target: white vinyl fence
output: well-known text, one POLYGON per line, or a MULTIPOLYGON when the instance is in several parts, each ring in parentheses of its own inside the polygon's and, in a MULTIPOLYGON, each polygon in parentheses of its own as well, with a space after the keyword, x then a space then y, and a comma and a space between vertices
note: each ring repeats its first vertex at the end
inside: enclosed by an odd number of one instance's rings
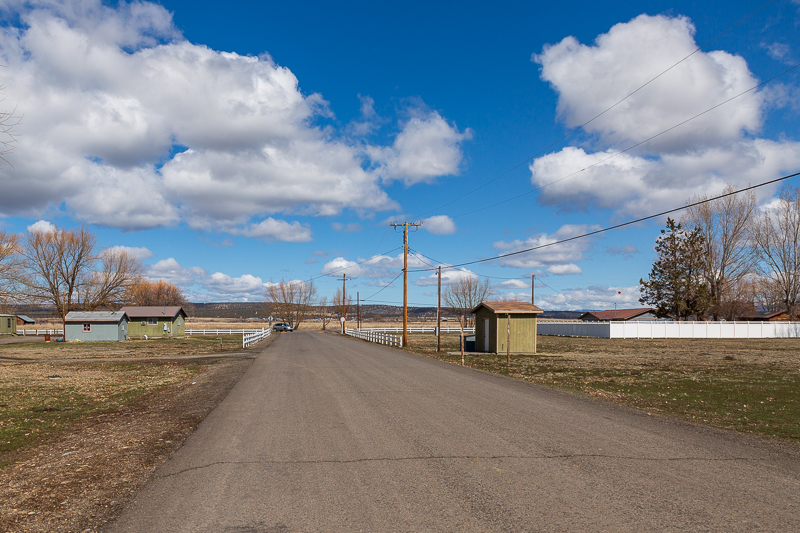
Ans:
MULTIPOLYGON (((398 327, 396 328, 362 328, 357 331, 366 332, 397 333, 402 333, 402 328, 398 327)), ((407 328, 407 333, 435 333, 435 327, 416 327, 412 328, 411 327, 407 328)), ((449 327, 441 327, 441 333, 460 333, 460 327, 449 327)), ((464 334, 475 334, 475 327, 471 328, 464 328, 464 334)))
POLYGON ((185 335, 237 335, 242 334, 242 335, 258 333, 266 330, 263 328, 259 329, 205 329, 201 330, 197 329, 189 329, 185 330, 185 335))
POLYGON ((402 336, 395 336, 376 331, 366 330, 362 330, 346 328, 345 332, 347 335, 371 342, 393 346, 402 347, 402 336))
POLYGON ((243 348, 247 348, 247 347, 260 341, 267 338, 272 332, 271 328, 269 329, 262 329, 262 330, 247 334, 243 334, 243 348))
POLYGON ((64 334, 63 330, 50 329, 44 330, 35 330, 17 329, 16 331, 16 335, 27 336, 48 335, 46 334, 54 335, 62 335, 64 334))
POLYGON ((800 338, 800 322, 684 322, 654 321, 606 322, 579 322, 569 321, 561 322, 550 321, 537 323, 537 334, 544 335, 571 336, 626 339, 635 338, 639 339, 684 338, 729 339, 796 338, 800 338))

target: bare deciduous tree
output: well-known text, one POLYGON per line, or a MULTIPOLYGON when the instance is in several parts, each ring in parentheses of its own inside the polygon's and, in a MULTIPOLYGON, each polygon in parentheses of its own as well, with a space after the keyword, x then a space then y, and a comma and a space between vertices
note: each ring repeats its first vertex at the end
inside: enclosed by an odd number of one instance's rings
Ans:
POLYGON ((152 282, 139 276, 130 286, 126 292, 125 299, 128 304, 140 306, 183 306, 187 304, 186 300, 180 289, 176 285, 168 283, 163 280, 156 282, 152 282))
POLYGON ((459 321, 463 323, 463 327, 471 327, 473 323, 473 317, 470 311, 482 302, 486 300, 490 293, 490 282, 487 277, 482 281, 476 277, 466 277, 450 283, 442 294, 445 304, 452 309, 457 315, 459 321))
POLYGON ((21 284, 23 277, 21 249, 18 236, 0 231, 0 305, 7 305, 18 300, 22 290, 21 284))
MULTIPOLYGON (((745 193, 735 194, 709 202, 689 207, 683 220, 683 227, 696 227, 703 238, 703 277, 707 285, 711 305, 710 310, 714 320, 720 320, 722 303, 733 301, 725 294, 754 269, 754 255, 750 242, 750 229, 756 210, 756 200, 754 192, 750 191, 745 193)), ((736 192, 735 186, 728 184, 722 194, 736 192)), ((705 200, 707 196, 693 198, 690 203, 705 200)))
POLYGON ((316 288, 312 280, 306 282, 295 280, 287 282, 282 278, 279 283, 269 283, 265 294, 266 302, 271 304, 273 312, 277 313, 296 330, 313 308, 316 288))
POLYGON ((785 309, 780 288, 774 279, 766 276, 758 276, 749 281, 749 286, 751 293, 750 297, 757 308, 764 312, 771 313, 780 311, 785 309))
POLYGON ((85 227, 72 230, 57 228, 50 231, 33 230, 24 239, 22 250, 26 272, 25 277, 26 291, 32 300, 53 304, 63 322, 70 311, 80 309, 93 309, 101 305, 113 306, 119 302, 124 291, 140 272, 141 266, 137 260, 125 251, 108 250, 95 255, 96 237, 85 227))
POLYGON ((349 313, 353 303, 352 297, 347 295, 346 301, 343 302, 343 297, 341 289, 337 288, 332 303, 334 310, 338 317, 344 316, 346 318, 347 313, 349 313))
POLYGON ((317 310, 317 315, 321 322, 323 332, 325 330, 330 320, 330 307, 327 297, 322 297, 319 302, 316 308, 317 310))
POLYGON ((141 262, 129 252, 116 248, 103 250, 97 257, 97 261, 99 268, 87 273, 77 293, 78 297, 78 306, 82 309, 88 311, 94 310, 101 306, 116 310, 125 305, 128 291, 132 284, 140 277, 142 269, 141 262))
POLYGON ((24 241, 24 252, 27 274, 26 280, 30 295, 34 301, 52 303, 64 324, 66 314, 75 308, 76 292, 84 281, 87 272, 93 267, 94 257, 95 236, 89 232, 86 227, 73 230, 57 228, 51 231, 34 230, 29 232, 24 241))
POLYGON ((462 278, 448 285, 442 295, 447 306, 451 308, 457 315, 461 331, 460 341, 462 360, 462 366, 464 363, 464 328, 470 326, 473 322, 473 318, 470 311, 486 299, 490 293, 490 281, 486 277, 482 282, 476 277, 470 277, 462 278))
POLYGON ((776 204, 763 212, 753 225, 752 237, 757 255, 760 260, 759 270, 772 281, 780 294, 780 299, 791 320, 795 320, 798 315, 798 293, 800 293, 800 215, 800 187, 784 186, 776 204))

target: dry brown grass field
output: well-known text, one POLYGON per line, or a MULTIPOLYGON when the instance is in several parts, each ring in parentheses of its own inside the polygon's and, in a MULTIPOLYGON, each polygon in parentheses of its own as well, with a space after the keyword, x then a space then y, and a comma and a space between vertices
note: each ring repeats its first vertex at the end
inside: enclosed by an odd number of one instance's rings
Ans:
MULTIPOLYGON (((468 366, 544 385, 589 395, 622 404, 679 417, 696 422, 800 442, 800 339, 718 340, 708 339, 601 339, 547 336, 539 336, 537 356, 511 356, 511 365, 506 367, 506 354, 468 354, 465 359, 468 366)), ((431 335, 410 335, 407 350, 457 364, 461 362, 457 335, 443 335, 443 352, 435 353, 436 339, 431 335)))

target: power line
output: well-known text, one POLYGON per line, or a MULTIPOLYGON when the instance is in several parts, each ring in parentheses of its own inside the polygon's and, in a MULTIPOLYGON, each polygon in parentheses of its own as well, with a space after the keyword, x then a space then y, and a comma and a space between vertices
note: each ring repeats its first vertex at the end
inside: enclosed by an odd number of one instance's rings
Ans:
POLYGON ((716 36, 686 56, 640 86, 636 89, 606 109, 585 122, 531 156, 517 164, 476 188, 440 206, 419 215, 415 218, 419 218, 448 206, 480 190, 529 162, 559 143, 581 130, 591 123, 629 98, 654 81, 694 55, 751 17, 775 0, 770 0, 765 3, 716 36))
MULTIPOLYGON (((691 203, 681 207, 675 208, 612 226, 565 239, 521 250, 487 258, 450 265, 445 268, 456 268, 468 265, 491 261, 524 253, 556 245, 591 236, 634 224, 690 208, 699 205, 758 188, 792 178, 800 175, 800 171, 792 174, 771 180, 739 190, 723 194, 712 198, 691 203)), ((410 272, 425 272, 433 269, 415 269, 410 272)))
POLYGON ((646 139, 645 139, 592 164, 586 167, 528 191, 499 202, 470 211, 453 216, 452 218, 458 218, 470 215, 493 208, 531 194, 606 162, 618 156, 628 152, 644 144, 716 109, 748 93, 753 91, 782 76, 800 67, 800 62, 786 70, 716 105, 646 139))
MULTIPOLYGON (((375 256, 373 253, 373 257, 356 263, 353 265, 346 266, 315 277, 310 278, 310 281, 326 277, 331 277, 332 274, 338 273, 354 267, 359 266, 373 260, 375 256)), ((398 249, 402 248, 402 246, 399 246, 379 255, 386 255, 398 249)))
POLYGON ((368 301, 369 300, 390 286, 396 280, 405 273, 402 270, 400 273, 387 284, 375 293, 372 295, 364 299, 364 301, 368 301))

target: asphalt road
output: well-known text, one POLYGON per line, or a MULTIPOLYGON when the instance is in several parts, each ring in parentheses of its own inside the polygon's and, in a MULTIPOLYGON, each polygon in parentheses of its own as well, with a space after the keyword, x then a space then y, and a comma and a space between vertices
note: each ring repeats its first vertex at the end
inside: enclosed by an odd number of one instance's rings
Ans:
POLYGON ((444 531, 721 531, 800 531, 800 455, 797 447, 697 426, 452 365, 355 340, 318 332, 283 333, 263 351, 233 390, 125 510, 110 532, 245 532, 444 531))

